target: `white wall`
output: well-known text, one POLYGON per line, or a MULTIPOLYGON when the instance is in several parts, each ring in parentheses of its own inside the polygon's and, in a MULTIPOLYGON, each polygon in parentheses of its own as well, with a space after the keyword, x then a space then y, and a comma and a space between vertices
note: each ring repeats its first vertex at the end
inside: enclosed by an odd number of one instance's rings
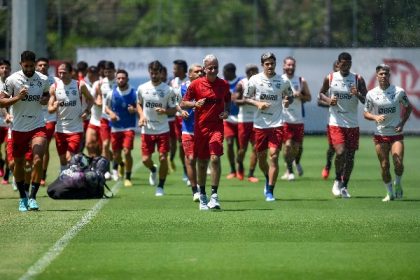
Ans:
MULTIPOLYGON (((282 61, 285 56, 292 55, 297 59, 297 74, 303 76, 308 82, 311 92, 313 101, 305 105, 306 113, 305 127, 306 131, 321 132, 325 130, 328 114, 327 110, 316 105, 316 98, 324 77, 332 70, 332 64, 340 52, 347 51, 352 55, 353 59, 352 71, 363 76, 369 88, 375 85, 375 66, 384 62, 392 66, 392 82, 406 89, 410 99, 415 109, 405 128, 406 132, 420 133, 420 49, 310 49, 299 48, 295 49, 289 48, 196 48, 172 47, 170 48, 80 48, 77 52, 78 61, 83 60, 92 65, 96 65, 98 61, 103 59, 114 61, 117 68, 128 70, 133 87, 148 79, 147 64, 153 60, 160 60, 168 69, 168 77, 172 76, 172 62, 176 59, 185 59, 188 64, 195 63, 201 63, 205 55, 211 53, 217 55, 221 68, 225 64, 231 62, 237 66, 237 75, 244 76, 245 65, 249 63, 260 65, 260 57, 263 52, 270 51, 276 54, 278 63, 277 72, 281 73, 282 61)), ((373 132, 374 123, 363 120, 362 108, 360 104, 359 113, 359 123, 362 132, 373 132)))

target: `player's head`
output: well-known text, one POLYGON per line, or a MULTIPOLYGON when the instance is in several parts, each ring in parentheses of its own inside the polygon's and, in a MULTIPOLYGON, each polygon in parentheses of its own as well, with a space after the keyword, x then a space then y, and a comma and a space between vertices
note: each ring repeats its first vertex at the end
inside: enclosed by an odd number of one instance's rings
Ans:
POLYGON ((44 57, 41 57, 36 60, 36 71, 40 72, 45 75, 48 75, 49 63, 49 59, 48 59, 44 57))
POLYGON ((31 77, 34 75, 35 71, 35 65, 36 57, 35 53, 29 50, 27 50, 21 53, 21 57, 20 64, 23 72, 25 76, 30 77, 31 77))
POLYGON ((376 68, 376 73, 377 79, 379 83, 381 86, 385 85, 389 85, 390 81, 390 73, 391 69, 389 65, 385 64, 379 64, 376 68))
POLYGON ((116 73, 116 78, 117 84, 119 88, 125 88, 127 86, 129 78, 128 76, 128 72, 126 70, 122 69, 118 69, 116 73))
POLYGON ((192 81, 202 76, 203 74, 203 69, 201 65, 197 63, 193 63, 189 68, 189 69, 188 73, 190 81, 192 81))
POLYGON ((76 66, 77 71, 79 76, 85 77, 87 73, 88 69, 89 66, 88 66, 87 62, 83 61, 79 61, 76 66))
POLYGON ((390 69, 391 69, 389 65, 385 64, 379 64, 376 68, 376 73, 380 72, 381 70, 386 72, 389 73, 390 73, 390 69))
POLYGON ((257 65, 255 64, 247 64, 245 68, 245 72, 248 79, 254 75, 258 73, 259 70, 257 65))
POLYGON ((339 54, 338 58, 338 62, 337 67, 338 65, 339 71, 343 74, 348 74, 352 65, 352 58, 350 54, 346 52, 343 52, 339 54))
POLYGON ((181 77, 181 78, 185 77, 188 70, 188 66, 186 61, 181 59, 179 59, 174 61, 173 62, 173 73, 174 77, 181 77))
POLYGON ((111 61, 106 61, 104 65, 104 77, 108 78, 109 80, 113 80, 115 77, 115 64, 111 61))
POLYGON ((104 60, 100 60, 97 64, 98 72, 100 77, 104 77, 104 70, 106 61, 104 60))
POLYGON ((95 66, 90 66, 89 68, 88 66, 87 72, 87 76, 89 80, 90 81, 92 82, 98 80, 99 76, 99 72, 97 67, 95 66))
POLYGON ((148 66, 148 70, 150 78, 153 84, 157 85, 157 84, 161 83, 161 73, 163 65, 157 60, 150 62, 148 66))
POLYGON ((5 59, 1 58, 0 61, 0 78, 4 81, 9 75, 10 77, 11 70, 11 66, 10 61, 9 61, 5 59))
POLYGON ((271 52, 266 52, 261 55, 261 62, 265 76, 271 77, 276 74, 275 73, 276 61, 276 56, 271 52))
POLYGON ((60 64, 57 71, 58 75, 58 77, 66 83, 67 83, 72 80, 72 75, 73 69, 72 64, 68 62, 63 62, 65 63, 60 64))
POLYGON ((283 72, 287 74, 289 76, 293 76, 295 72, 296 66, 296 60, 295 58, 291 56, 287 56, 283 61, 283 72))
POLYGON ((236 68, 235 64, 231 63, 227 63, 223 68, 223 76, 225 80, 230 81, 231 81, 236 78, 236 68))
POLYGON ((209 54, 205 56, 203 60, 203 64, 204 72, 206 76, 209 80, 215 80, 217 76, 219 67, 218 60, 216 56, 212 54, 209 54))

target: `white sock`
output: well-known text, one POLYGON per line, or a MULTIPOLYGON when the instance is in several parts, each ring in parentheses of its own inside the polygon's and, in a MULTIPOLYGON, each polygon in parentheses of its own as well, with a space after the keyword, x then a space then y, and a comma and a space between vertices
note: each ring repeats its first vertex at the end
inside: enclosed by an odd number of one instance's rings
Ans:
POLYGON ((392 194, 393 193, 393 189, 392 180, 391 182, 385 183, 385 186, 388 194, 392 194))
POLYGON ((396 176, 395 179, 395 184, 398 185, 401 183, 401 176, 396 176))

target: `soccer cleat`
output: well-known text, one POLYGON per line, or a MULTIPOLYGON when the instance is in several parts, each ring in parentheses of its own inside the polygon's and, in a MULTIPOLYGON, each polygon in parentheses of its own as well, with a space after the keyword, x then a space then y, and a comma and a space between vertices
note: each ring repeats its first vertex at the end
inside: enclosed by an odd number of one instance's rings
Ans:
POLYGON ((325 166, 322 171, 322 175, 321 173, 323 179, 326 180, 328 179, 329 175, 329 168, 328 170, 325 166))
POLYGON ((118 175, 118 171, 114 169, 112 171, 112 177, 113 181, 118 181, 119 177, 118 175))
POLYGON ((244 180, 244 173, 242 172, 237 171, 236 175, 237 179, 241 181, 244 180))
POLYGON ((200 194, 201 193, 197 192, 193 194, 193 202, 199 202, 200 200, 200 194))
POLYGON ((2 178, 1 184, 3 185, 7 185, 9 182, 7 180, 3 179, 2 178))
POLYGON ((215 193, 211 195, 210 200, 207 205, 209 209, 215 210, 219 210, 221 209, 218 197, 218 195, 219 194, 215 193))
POLYGON ((286 170, 285 172, 281 177, 282 180, 288 180, 289 176, 289 172, 286 170))
POLYGON ((155 196, 159 197, 164 195, 164 189, 161 187, 157 187, 156 189, 155 196))
POLYGON ((108 171, 106 171, 104 175, 104 176, 106 180, 110 180, 111 178, 111 173, 108 171))
POLYGON ((344 198, 351 198, 351 195, 349 193, 347 188, 346 187, 342 187, 344 188, 341 188, 341 197, 344 198))
POLYGON ((335 197, 340 197, 341 195, 341 182, 337 180, 335 180, 332 188, 332 192, 335 197))
POLYGON ((296 164, 296 169, 298 173, 299 178, 300 177, 304 175, 303 174, 304 172, 302 167, 301 164, 296 164))
POLYGON ((259 180, 257 177, 251 176, 247 178, 247 180, 252 183, 257 183, 259 180))
POLYGON ((205 194, 200 194, 199 199, 199 210, 209 210, 209 208, 207 204, 208 204, 207 197, 205 194))
POLYGON ((28 206, 29 210, 35 211, 40 209, 39 208, 37 201, 35 199, 31 198, 30 200, 29 198, 28 206))
POLYGON ((234 172, 229 173, 226 177, 228 179, 232 179, 236 177, 236 173, 234 172))
POLYGON ((294 173, 289 173, 288 176, 287 180, 290 181, 294 181, 295 180, 295 176, 294 173))
POLYGON ((403 197, 403 190, 401 185, 399 184, 395 184, 395 199, 402 199, 403 197))
MULTIPOLYGON (((149 179, 149 183, 151 186, 155 186, 156 185, 157 175, 157 170, 154 172, 150 172, 149 179)), ((154 165, 155 169, 157 169, 157 165, 154 165)))
POLYGON ((273 194, 274 193, 266 193, 266 198, 264 199, 268 202, 272 202, 276 200, 273 194))
POLYGON ((384 202, 388 202, 394 200, 394 195, 391 193, 387 193, 387 195, 381 200, 384 202))
POLYGON ((124 186, 127 187, 132 187, 133 185, 131 181, 132 180, 125 179, 124 182, 124 186))
POLYGON ((19 204, 18 209, 20 212, 24 212, 28 211, 28 199, 26 198, 20 198, 19 200, 19 204))

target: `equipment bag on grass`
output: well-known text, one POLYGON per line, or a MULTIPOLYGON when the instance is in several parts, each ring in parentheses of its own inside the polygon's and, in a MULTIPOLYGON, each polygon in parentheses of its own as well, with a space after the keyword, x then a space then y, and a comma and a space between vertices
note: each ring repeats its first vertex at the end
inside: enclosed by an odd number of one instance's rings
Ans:
POLYGON ((61 172, 58 178, 48 186, 47 192, 49 196, 54 199, 84 199, 101 198, 105 197, 108 198, 113 196, 113 194, 106 184, 104 173, 108 171, 109 161, 103 157, 90 158, 83 154, 75 154, 69 163, 69 167, 61 172), (106 195, 105 188, 108 190, 109 194, 106 195))

